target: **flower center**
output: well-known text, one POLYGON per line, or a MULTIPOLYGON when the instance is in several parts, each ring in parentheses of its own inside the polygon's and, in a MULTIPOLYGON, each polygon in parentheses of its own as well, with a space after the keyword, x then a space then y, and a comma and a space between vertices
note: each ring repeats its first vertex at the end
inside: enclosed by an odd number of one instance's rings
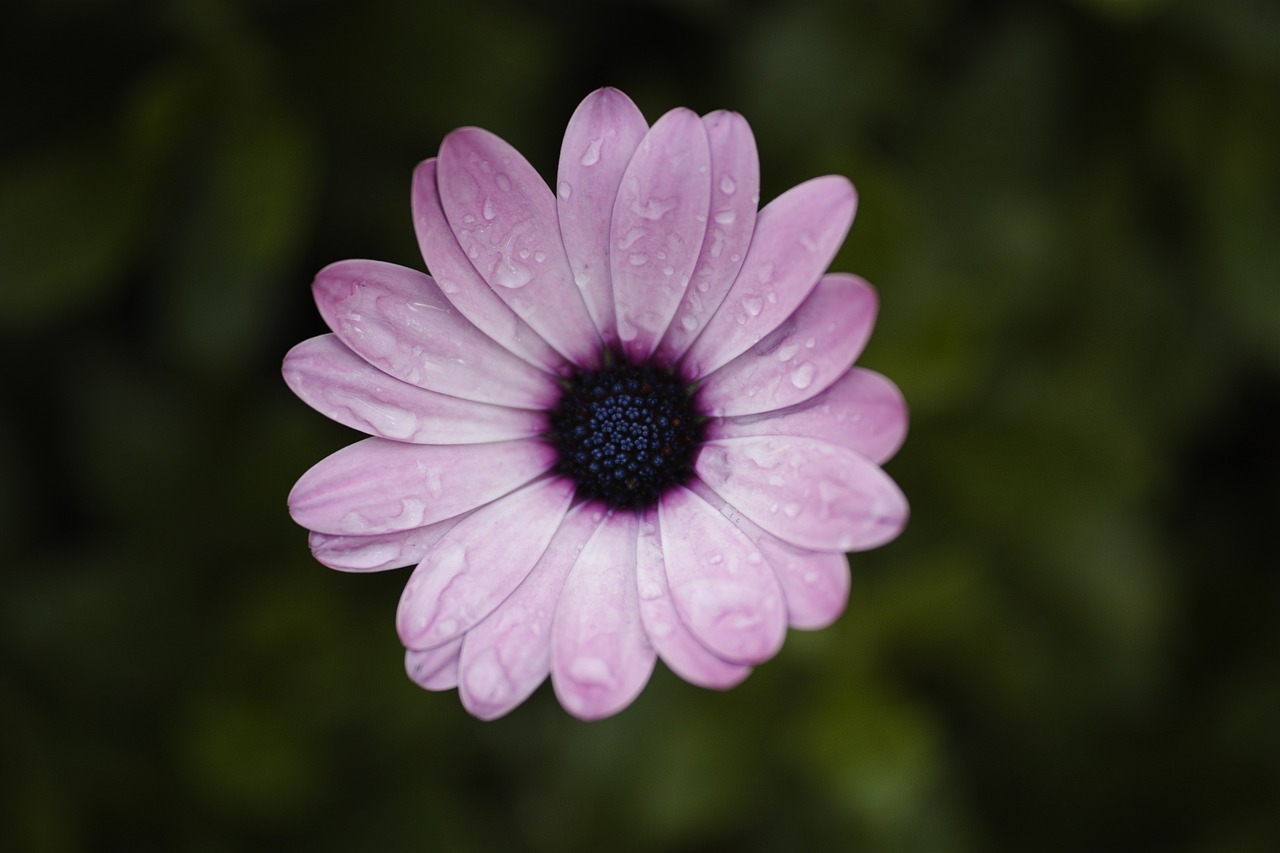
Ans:
POLYGON ((559 404, 550 412, 551 436, 560 453, 554 470, 575 480, 579 497, 603 501, 614 508, 641 509, 654 505, 666 490, 693 478, 693 457, 703 437, 703 419, 697 414, 693 395, 671 372, 646 365, 615 363, 594 371, 578 371, 569 378, 559 404))

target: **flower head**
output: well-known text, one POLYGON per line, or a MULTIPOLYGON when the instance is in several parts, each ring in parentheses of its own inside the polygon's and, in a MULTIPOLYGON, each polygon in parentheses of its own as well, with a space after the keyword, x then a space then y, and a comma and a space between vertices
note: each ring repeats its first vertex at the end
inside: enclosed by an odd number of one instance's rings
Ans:
POLYGON ((372 436, 330 455, 300 477, 288 504, 320 563, 351 572, 415 565, 398 607, 397 624, 410 676, 427 690, 458 688, 465 708, 486 720, 510 712, 549 675, 561 704, 578 718, 600 718, 623 710, 640 693, 658 658, 690 683, 725 690, 780 650, 787 627, 814 629, 831 623, 845 607, 849 582, 846 552, 877 547, 898 535, 908 515, 904 496, 879 466, 898 449, 906 432, 906 405, 889 379, 852 365, 871 333, 878 300, 868 283, 850 274, 824 274, 852 223, 857 196, 846 178, 828 176, 801 183, 757 212, 759 179, 754 138, 741 115, 674 109, 650 126, 624 93, 606 88, 588 95, 568 122, 554 193, 517 151, 490 132, 458 129, 414 172, 411 210, 420 248, 431 275, 376 261, 342 261, 320 271, 313 288, 318 308, 333 333, 300 343, 284 359, 284 376, 297 395, 326 416, 372 436))

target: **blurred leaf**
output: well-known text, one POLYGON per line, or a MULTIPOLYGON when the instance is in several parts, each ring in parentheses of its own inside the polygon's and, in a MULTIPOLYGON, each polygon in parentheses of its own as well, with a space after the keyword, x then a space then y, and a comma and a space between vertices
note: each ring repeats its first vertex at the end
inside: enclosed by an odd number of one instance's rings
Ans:
POLYGON ((212 375, 237 374, 264 354, 267 335, 276 323, 280 297, 288 285, 282 274, 299 249, 299 242, 310 222, 317 164, 311 141, 299 124, 271 104, 231 103, 211 126, 207 159, 192 159, 187 164, 194 194, 189 216, 182 221, 166 289, 162 292, 167 342, 181 359, 212 375))
POLYGON ((0 166, 0 260, 7 277, 0 289, 0 329, 46 326, 74 313, 86 314, 99 304, 104 296, 125 283, 121 275, 138 240, 140 187, 138 179, 122 162, 109 139, 100 138, 27 154, 0 166))

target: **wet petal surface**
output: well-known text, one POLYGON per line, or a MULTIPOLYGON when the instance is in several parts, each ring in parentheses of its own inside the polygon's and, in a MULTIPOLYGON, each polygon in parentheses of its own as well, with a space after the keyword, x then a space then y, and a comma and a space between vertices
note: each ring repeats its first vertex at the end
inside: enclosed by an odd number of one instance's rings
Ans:
POLYGON ((881 374, 855 366, 819 395, 796 405, 762 414, 710 420, 707 425, 707 437, 712 439, 768 435, 789 435, 816 438, 854 450, 879 465, 893 456, 905 440, 908 422, 906 403, 896 385, 881 374))
POLYGON ((346 536, 311 532, 308 540, 313 556, 322 564, 340 571, 369 572, 403 567, 419 563, 434 543, 467 515, 465 513, 426 526, 371 536, 346 536))
POLYGON ((543 555, 519 587, 492 613, 465 635, 459 667, 459 685, 461 700, 469 712, 482 719, 494 719, 507 713, 526 699, 550 673, 550 640, 553 617, 565 580, 586 543, 603 519, 604 511, 596 505, 579 504, 566 515, 543 555))
POLYGON ((664 495, 659 505, 660 528, 669 589, 682 621, 699 641, 720 658, 741 663, 759 663, 775 655, 785 638, 785 608, 780 587, 762 555, 748 537, 711 506, 685 488, 677 487, 664 495))
POLYGON ((460 638, 449 643, 427 650, 406 650, 405 659, 406 671, 410 678, 422 688, 433 691, 450 690, 458 685, 458 677, 459 659, 462 642, 460 638))
POLYGON ((570 119, 561 147, 556 194, 560 230, 575 283, 581 291, 592 319, 606 345, 616 341, 616 320, 609 255, 609 225, 624 171, 648 129, 643 116, 630 98, 616 89, 604 88, 594 92, 583 101, 570 119))
POLYGON ((411 576, 403 592, 397 614, 397 626, 402 643, 409 648, 431 648, 459 636, 485 618, 522 582, 545 550, 569 506, 574 485, 565 479, 553 477, 536 482, 479 510, 450 530, 431 548, 411 576))
POLYGON ((348 535, 374 535, 424 526, 461 514, 498 498, 546 471, 555 461, 555 450, 542 441, 530 439, 479 445, 418 445, 371 438, 341 449, 315 465, 299 479, 289 496, 289 510, 297 524, 317 532, 348 535))
POLYGON ((421 253, 435 281, 446 298, 474 325, 501 345, 528 362, 554 373, 559 373, 567 362, 515 313, 485 282, 457 241, 444 213, 436 183, 437 161, 432 157, 420 164, 414 171, 412 194, 413 222, 421 253))
POLYGON ((643 630, 635 583, 637 520, 632 512, 611 513, 587 543, 566 581, 553 622, 551 675, 554 688, 562 707, 578 718, 589 720, 611 716, 630 704, 646 684, 657 658, 643 630))
POLYGON ((720 305, 742 266, 754 231, 759 195, 759 164, 754 138, 745 120, 736 113, 717 111, 703 117, 710 149, 710 203, 705 234, 693 275, 674 317, 655 353, 660 363, 675 365, 720 305))
POLYGON ((481 443, 536 436, 546 431, 546 416, 541 412, 484 404, 427 390, 398 380, 371 365, 330 334, 304 341, 293 348, 284 359, 283 374, 287 384, 301 400, 334 421, 377 437, 426 444, 481 443))
POLYGON ((699 394, 700 404, 709 415, 749 415, 783 408, 814 397, 844 374, 865 345, 873 327, 877 301, 873 289, 856 276, 837 274, 825 276, 790 318, 753 347, 705 379, 699 394))
POLYGON ((695 464, 698 475, 726 501, 765 530, 794 545, 815 550, 836 551, 866 550, 895 539, 905 524, 908 504, 898 487, 878 466, 853 451, 814 439, 785 436, 762 436, 748 438, 718 439, 705 444, 695 464))
POLYGON ((727 296, 682 360, 683 375, 691 379, 704 377, 753 346, 781 324, 809 294, 834 257, 853 220, 857 195, 848 179, 830 175, 808 181, 787 191, 760 211, 750 245, 742 267, 727 296))
POLYGON ((657 512, 651 509, 647 511, 641 523, 637 552, 637 582, 642 620, 647 634, 658 655, 671 670, 688 682, 713 689, 726 689, 739 683, 751 673, 751 666, 726 661, 714 654, 691 633, 679 615, 668 585, 657 512))
POLYGON ((661 339, 688 287, 705 233, 710 193, 710 151, 704 126, 696 114, 686 109, 675 109, 661 117, 642 140, 622 178, 611 217, 609 249, 618 334, 623 351, 637 364, 647 359, 661 339))
POLYGON ((592 368, 598 364, 600 342, 581 294, 573 279, 560 234, 555 198, 543 180, 521 154, 494 134, 473 127, 452 132, 442 143, 437 164, 437 184, 443 208, 456 239, 476 270, 500 298, 550 345, 578 366, 592 368))
POLYGON ((313 287, 316 303, 327 324, 347 347, 383 372, 419 387, 470 400, 526 408, 545 408, 558 398, 555 379, 513 355, 470 323, 448 301, 431 278, 409 268, 373 261, 343 261, 326 267, 318 274, 313 287))

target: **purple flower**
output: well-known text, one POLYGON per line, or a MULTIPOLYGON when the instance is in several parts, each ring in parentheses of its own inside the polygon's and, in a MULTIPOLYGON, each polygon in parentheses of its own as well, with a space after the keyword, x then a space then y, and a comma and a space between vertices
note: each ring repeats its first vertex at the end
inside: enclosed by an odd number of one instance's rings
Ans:
POLYGON ((779 650, 787 629, 828 626, 845 608, 849 583, 847 553, 893 540, 905 524, 908 505, 880 466, 902 444, 908 419, 901 394, 886 377, 852 365, 870 335, 878 303, 873 289, 856 275, 824 273, 852 223, 857 195, 847 179, 828 175, 796 186, 757 212, 759 177, 753 133, 739 114, 674 109, 649 127, 635 105, 617 89, 588 95, 568 122, 554 193, 514 148, 484 129, 458 129, 414 172, 411 210, 420 247, 431 275, 374 260, 344 260, 319 272, 314 299, 332 333, 300 343, 284 358, 284 378, 301 399, 328 417, 372 436, 330 455, 301 477, 288 505, 321 563, 344 571, 373 571, 416 564, 399 604, 397 622, 410 676, 427 690, 458 688, 465 708, 482 719, 498 718, 525 700, 549 674, 561 704, 580 719, 606 718, 634 701, 659 658, 689 683, 726 690, 779 650))

